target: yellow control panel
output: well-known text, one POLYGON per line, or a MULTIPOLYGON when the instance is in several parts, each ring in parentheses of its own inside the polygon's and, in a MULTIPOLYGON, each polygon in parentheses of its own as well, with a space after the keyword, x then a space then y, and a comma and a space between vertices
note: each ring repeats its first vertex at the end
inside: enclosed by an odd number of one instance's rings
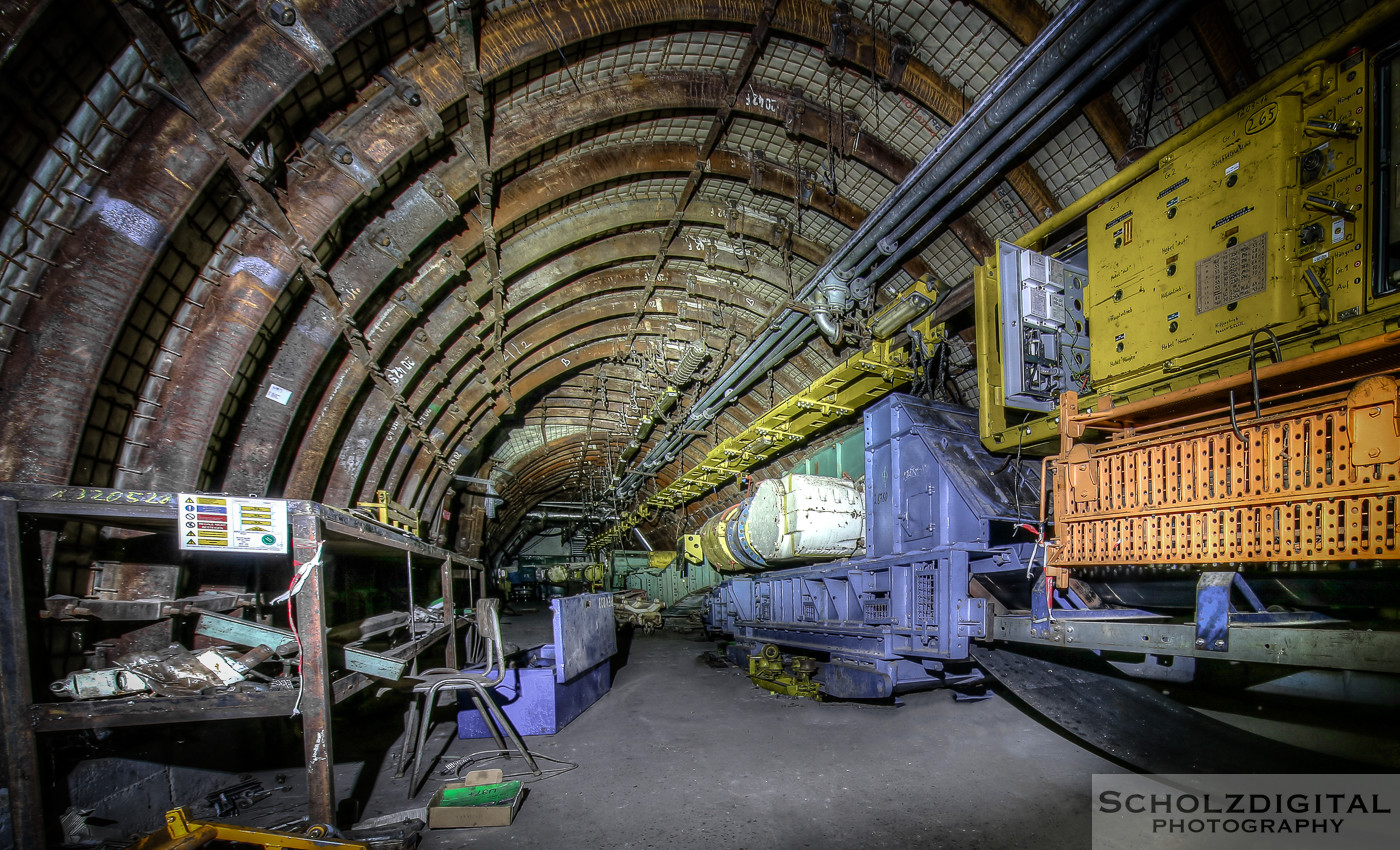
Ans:
POLYGON ((1364 54, 1357 53, 1340 63, 1317 63, 1289 83, 1253 98, 1226 121, 1188 145, 1160 159, 1157 170, 1086 216, 1090 278, 1087 311, 1095 389, 1101 392, 1203 367, 1248 348, 1251 335, 1268 328, 1281 340, 1359 315, 1365 301, 1367 209, 1365 199, 1368 116, 1364 54))
MULTIPOLYGON (((1066 293, 1063 310, 1067 318, 1081 309, 1088 342, 1089 371, 1061 382, 1079 394, 1079 408, 1141 400, 1270 363, 1377 336, 1400 326, 1400 290, 1374 284, 1385 246, 1373 235, 1382 212, 1378 183, 1386 179, 1376 153, 1383 135, 1381 100, 1393 95, 1372 91, 1378 78, 1373 53, 1329 48, 1301 59, 1183 132, 1017 244, 1044 252, 1046 233, 1084 234, 1047 255, 1087 269, 1082 304, 1066 293)), ((1057 451, 1059 411, 1018 401, 1016 390, 1026 351, 1012 348, 1003 331, 1008 322, 1030 321, 1006 291, 1018 289, 1004 256, 979 268, 976 280, 982 439, 989 448, 1005 450, 1019 446, 1036 454, 1057 451)))

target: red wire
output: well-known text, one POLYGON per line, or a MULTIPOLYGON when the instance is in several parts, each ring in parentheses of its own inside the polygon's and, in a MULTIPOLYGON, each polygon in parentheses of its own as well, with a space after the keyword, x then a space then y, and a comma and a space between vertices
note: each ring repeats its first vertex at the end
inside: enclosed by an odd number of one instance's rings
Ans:
MULTIPOLYGON (((289 619, 289 625, 298 648, 297 665, 297 674, 299 681, 302 674, 303 650, 296 624, 293 603, 294 596, 292 589, 296 582, 296 574, 301 565, 294 565, 293 577, 289 583, 287 602, 287 611, 289 619)), ((300 680, 298 686, 300 690, 301 685, 300 680)))

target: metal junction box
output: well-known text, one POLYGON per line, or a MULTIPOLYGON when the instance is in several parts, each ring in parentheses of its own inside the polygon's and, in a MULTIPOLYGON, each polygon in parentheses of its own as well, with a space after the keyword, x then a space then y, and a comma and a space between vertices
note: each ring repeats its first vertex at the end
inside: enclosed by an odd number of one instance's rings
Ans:
POLYGON ((1057 406, 1060 393, 1072 389, 1082 392, 1088 388, 1089 342, 1084 310, 1085 270, 1007 242, 998 243, 998 261, 1000 289, 1001 341, 1005 402, 1009 407, 1046 412, 1057 406))

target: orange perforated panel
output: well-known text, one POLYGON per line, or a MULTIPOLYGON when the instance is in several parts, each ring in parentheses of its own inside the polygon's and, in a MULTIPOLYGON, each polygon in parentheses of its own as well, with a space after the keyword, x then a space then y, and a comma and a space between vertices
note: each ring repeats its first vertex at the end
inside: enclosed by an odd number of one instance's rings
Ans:
POLYGON ((1131 437, 1099 446, 1076 444, 1054 462, 1054 516, 1058 542, 1050 547, 1049 563, 1056 566, 1314 561, 1400 558, 1396 538, 1396 515, 1400 502, 1400 462, 1372 463, 1368 460, 1394 458, 1399 444, 1394 399, 1354 392, 1348 398, 1334 398, 1308 409, 1293 409, 1239 425, 1243 442, 1227 422, 1149 439, 1131 437), (1365 433, 1365 442, 1352 443, 1353 430, 1365 433))

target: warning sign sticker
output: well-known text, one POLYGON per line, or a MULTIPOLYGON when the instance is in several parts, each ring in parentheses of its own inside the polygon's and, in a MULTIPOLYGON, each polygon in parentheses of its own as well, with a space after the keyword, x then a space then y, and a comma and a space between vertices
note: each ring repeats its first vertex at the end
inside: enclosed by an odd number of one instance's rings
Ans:
POLYGON ((179 494, 178 501, 180 512, 180 548, 185 550, 289 553, 289 527, 286 502, 279 500, 253 499, 193 494, 179 494))

